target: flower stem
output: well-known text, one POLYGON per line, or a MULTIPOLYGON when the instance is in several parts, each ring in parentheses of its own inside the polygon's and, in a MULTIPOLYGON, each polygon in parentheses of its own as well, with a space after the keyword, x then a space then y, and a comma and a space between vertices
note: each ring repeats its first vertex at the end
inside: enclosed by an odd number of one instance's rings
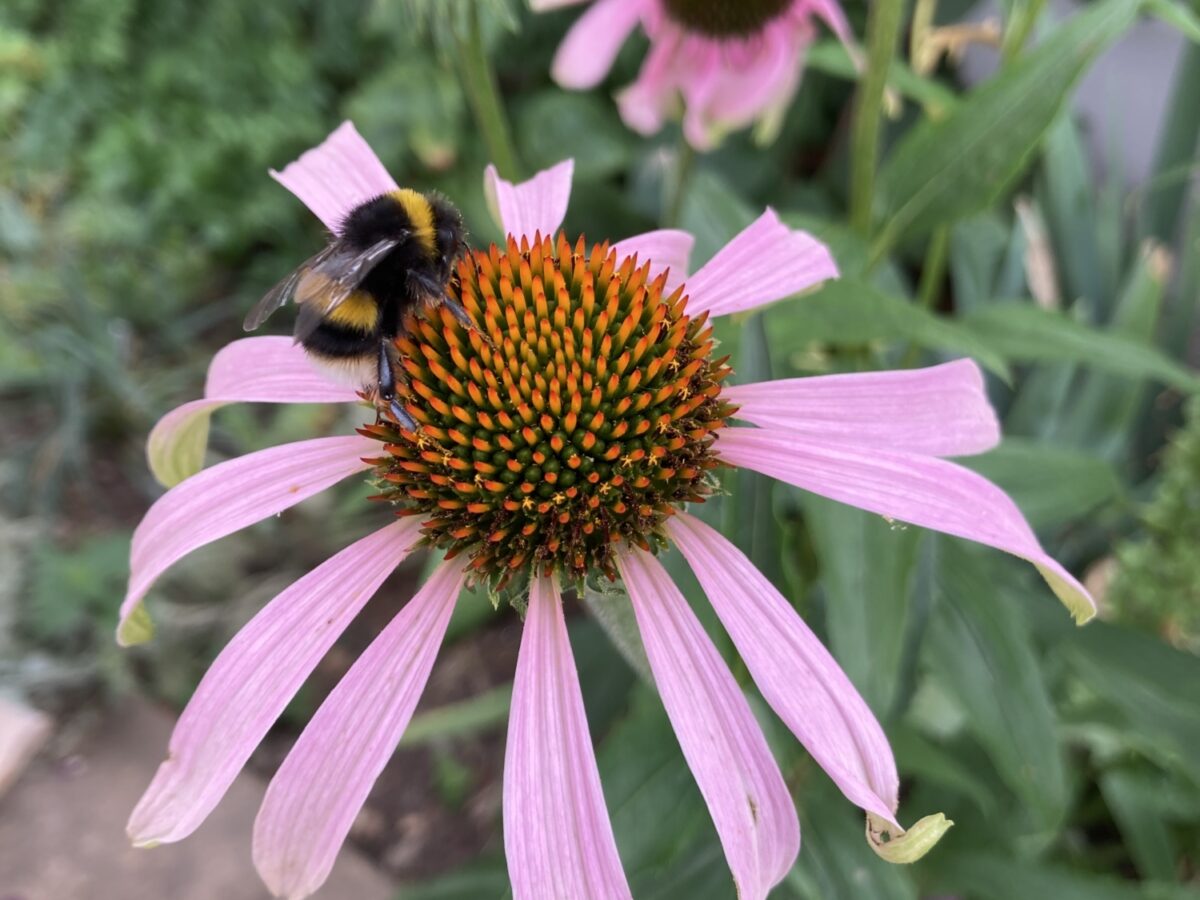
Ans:
POLYGON ((495 73, 483 43, 477 7, 471 3, 464 34, 455 28, 455 40, 464 90, 491 160, 503 178, 515 180, 521 176, 508 121, 498 90, 495 73))
POLYGON ((866 69, 860 82, 854 117, 851 158, 851 188, 850 217, 852 226, 863 235, 869 236, 882 121, 883 103, 888 74, 894 57, 904 16, 905 0, 878 0, 870 6, 867 30, 867 56, 866 69))
POLYGON ((934 229, 928 246, 919 284, 918 297, 920 306, 930 312, 936 302, 946 269, 949 241, 949 226, 942 225, 934 229))
MULTIPOLYGON (((918 290, 918 304, 923 310, 932 311, 936 303, 945 274, 949 247, 949 227, 942 225, 934 230, 927 248, 918 290)), ((907 349, 901 362, 901 367, 906 368, 914 366, 919 357, 919 349, 916 344, 910 344, 907 349)))
POLYGON ((669 228, 679 226, 687 188, 694 166, 696 155, 694 148, 681 136, 674 165, 668 179, 664 205, 663 226, 669 228))

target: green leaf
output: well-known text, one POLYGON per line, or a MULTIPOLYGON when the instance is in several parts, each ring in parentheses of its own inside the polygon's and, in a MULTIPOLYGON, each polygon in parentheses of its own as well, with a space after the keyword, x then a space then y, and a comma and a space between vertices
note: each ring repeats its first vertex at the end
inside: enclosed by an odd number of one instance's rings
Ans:
POLYGON ((520 105, 516 111, 514 132, 517 137, 522 158, 532 171, 547 168, 567 158, 574 159, 576 177, 582 179, 603 178, 626 167, 631 160, 636 143, 628 130, 623 127, 612 103, 598 94, 570 92, 552 89, 538 93, 520 105))
POLYGON ((969 356, 1006 380, 1009 374, 1006 362, 981 335, 961 327, 957 322, 937 316, 904 299, 883 293, 860 281, 842 279, 827 283, 814 293, 770 307, 763 312, 767 319, 767 333, 773 359, 786 360, 817 342, 843 346, 855 346, 883 340, 908 342, 923 347, 969 356))
POLYGON ((1154 753, 1156 759, 1175 766, 1200 786, 1200 762, 1195 753, 1200 744, 1200 696, 1195 689, 1200 683, 1200 659, 1175 649, 1154 637, 1106 623, 1095 623, 1069 635, 1063 648, 1076 673, 1095 697, 1118 711, 1126 723, 1131 745, 1154 753))
MULTIPOLYGON (((715 834, 699 791, 683 757, 656 692, 644 686, 637 690, 629 716, 614 728, 598 749, 597 760, 609 812, 623 863, 636 895, 670 873, 680 858, 693 852, 701 841, 715 841, 715 834)), ((722 885, 728 897, 732 892, 732 882, 726 866, 722 885)))
POLYGON ((783 883, 805 900, 848 900, 854 898, 877 900, 916 900, 918 894, 908 869, 889 864, 878 858, 864 839, 862 813, 853 809, 824 779, 805 787, 800 804, 802 824, 803 846, 796 865, 783 883))
POLYGON ((1034 528, 1043 528, 1072 521, 1121 493, 1122 487, 1117 471, 1106 461, 1088 453, 1009 437, 1002 444, 985 454, 957 461, 994 482, 1011 495, 1034 528))
POLYGON ((1129 769, 1116 769, 1105 772, 1100 779, 1100 789, 1143 878, 1170 881, 1175 878, 1176 870, 1177 848, 1164 819, 1162 808, 1157 802, 1154 790, 1147 790, 1147 781, 1161 784, 1161 774, 1140 773, 1129 769))
POLYGON ((680 227, 696 237, 691 261, 692 271, 696 270, 719 250, 730 238, 756 218, 756 211, 718 175, 708 170, 697 171, 687 187, 680 213, 680 227))
POLYGON ((404 733, 402 741, 408 745, 440 741, 498 726, 507 720, 513 687, 510 682, 459 702, 448 704, 414 716, 404 733))
MULTIPOLYGON (((782 583, 781 552, 781 533, 774 512, 772 498, 776 483, 770 478, 743 467, 727 477, 725 483, 732 485, 731 496, 726 499, 725 506, 727 526, 724 530, 762 573, 776 584, 782 583)), ((765 329, 765 318, 760 314, 751 317, 743 326, 737 354, 739 376, 746 382, 770 381, 773 377, 771 356, 765 329)))
POLYGON ((1032 51, 1004 69, 999 75, 967 96, 951 114, 941 121, 923 123, 910 131, 901 140, 883 168, 880 185, 885 204, 886 223, 880 244, 888 247, 902 236, 912 237, 985 208, 1003 195, 1028 165, 1069 92, 1092 58, 1131 24, 1139 4, 1133 0, 1106 0, 1075 16, 1032 51))
POLYGON ((396 900, 478 900, 482 898, 503 898, 511 895, 509 879, 504 859, 501 854, 498 858, 475 861, 459 868, 452 872, 417 884, 407 884, 397 895, 396 900))
POLYGON ((1017 607, 1001 595, 991 561, 956 540, 938 539, 938 604, 927 639, 925 658, 944 689, 956 696, 966 714, 968 727, 981 743, 1004 780, 1022 800, 1036 832, 1054 829, 1066 812, 1067 785, 1055 728, 1055 717, 1026 626, 1017 607))
POLYGON ((932 857, 936 862, 934 885, 938 894, 956 894, 981 900, 1020 900, 1024 898, 1053 898, 1057 900, 1147 900, 1151 898, 1183 898, 1194 894, 1183 888, 1173 890, 1164 886, 1152 893, 1132 883, 1095 875, 1068 868, 1045 865, 1005 856, 982 853, 958 853, 932 857))
MULTIPOLYGON (((917 74, 902 61, 896 58, 889 67, 888 82, 889 87, 922 106, 926 115, 932 119, 942 118, 958 104, 958 97, 954 92, 938 81, 917 74)), ((848 80, 857 81, 860 75, 859 68, 851 58, 844 44, 836 40, 822 40, 810 46, 805 55, 805 67, 848 80)))
POLYGON ((969 314, 961 320, 961 326, 994 354, 1013 362, 1077 362, 1102 370, 1139 378, 1150 378, 1189 393, 1200 391, 1200 377, 1153 347, 1120 335, 1096 330, 1056 312, 1045 310, 1026 302, 1012 301, 993 304, 969 314))
MULTIPOLYGON (((1179 238, 1189 192, 1182 186, 1194 176, 1197 150, 1200 146, 1200 44, 1193 43, 1185 48, 1183 56, 1177 66, 1168 107, 1165 112, 1154 160, 1153 173, 1144 188, 1146 195, 1141 223, 1142 233, 1169 245, 1179 238)), ((1179 4, 1165 4, 1178 9, 1179 4)))
POLYGON ((1010 242, 1011 227, 1007 227, 998 214, 986 213, 960 221, 951 230, 949 268, 953 282, 955 310, 960 314, 977 308, 992 301, 996 295, 996 282, 1010 242))
POLYGON ((925 785, 937 785, 972 801, 983 817, 993 817, 999 810, 997 794, 994 789, 995 779, 990 779, 966 758, 941 742, 928 739, 920 732, 902 722, 887 727, 889 740, 892 745, 899 769, 906 779, 918 779, 925 785))
MULTIPOLYGON (((1145 406, 1146 388, 1145 381, 1089 370, 1083 373, 1077 390, 1071 399, 1064 416, 1059 418, 1054 433, 1071 443, 1112 461, 1119 460, 1137 431, 1138 419, 1145 406)), ((1109 328, 1110 332, 1147 345, 1152 344, 1161 313, 1168 270, 1167 253, 1151 241, 1147 241, 1117 302, 1109 328)))
POLYGON ((615 584, 602 592, 589 585, 585 588, 582 598, 585 606, 632 669, 648 684, 653 684, 653 678, 637 624, 632 605, 622 586, 615 584))
POLYGON ((1144 0, 1144 8, 1146 12, 1156 16, 1173 27, 1193 42, 1200 43, 1200 16, 1185 4, 1174 0, 1144 0))
POLYGON ((872 708, 879 716, 891 709, 899 683, 898 676, 906 640, 912 576, 922 529, 894 527, 880 517, 812 494, 796 491, 806 511, 805 521, 820 565, 820 580, 826 596, 825 613, 831 651, 872 708))
POLYGON ((1057 117, 1046 136, 1038 190, 1038 208, 1044 217, 1052 246, 1051 251, 1061 294, 1070 304, 1083 297, 1093 309, 1108 310, 1112 286, 1102 265, 1097 230, 1098 223, 1095 194, 1097 178, 1088 155, 1086 142, 1070 115, 1057 117))

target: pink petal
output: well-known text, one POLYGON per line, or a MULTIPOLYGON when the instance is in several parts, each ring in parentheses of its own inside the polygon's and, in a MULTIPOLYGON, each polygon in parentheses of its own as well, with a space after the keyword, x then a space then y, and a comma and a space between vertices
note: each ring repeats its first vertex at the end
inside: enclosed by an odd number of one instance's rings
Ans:
POLYGON ((694 517, 681 513, 669 519, 668 533, 687 560, 767 702, 853 803, 895 824, 894 814, 898 801, 898 777, 890 746, 876 718, 834 659, 779 592, 739 550, 715 530, 694 517))
POLYGON ((748 125, 761 115, 782 95, 790 97, 798 85, 803 65, 803 51, 807 45, 804 29, 787 20, 780 20, 762 34, 740 46, 734 45, 719 57, 714 67, 716 75, 701 95, 690 90, 687 81, 683 85, 686 110, 684 127, 690 139, 697 136, 700 148, 710 146, 725 133, 748 125))
POLYGON ((379 442, 355 435, 323 438, 278 446, 232 459, 202 471, 171 489, 154 503, 133 534, 129 586, 121 608, 117 642, 127 645, 142 636, 132 618, 151 585, 166 569, 193 550, 282 511, 323 490, 350 475, 370 467, 361 458, 378 451, 379 442))
POLYGON ((557 232, 565 217, 571 189, 574 162, 569 159, 539 173, 529 180, 517 185, 501 178, 493 165, 489 165, 485 171, 485 193, 494 216, 506 233, 520 242, 522 238, 532 239, 538 232, 544 236, 552 236, 557 232))
POLYGON ((271 176, 296 196, 334 233, 339 232, 344 219, 352 209, 370 199, 397 189, 397 184, 351 122, 346 121, 330 134, 323 143, 307 151, 280 172, 270 170, 271 176))
POLYGON ((789 871, 799 850, 799 824, 788 790, 747 701, 704 630, 661 564, 649 553, 622 548, 616 561, 634 610, 655 682, 682 750, 708 806, 742 900, 761 900, 789 871))
POLYGON ((884 516, 992 546, 1032 562, 1080 625, 1095 615, 1095 603, 1085 588, 1045 552, 1014 502, 996 486, 979 475, 953 463, 934 458, 873 448, 862 449, 805 438, 799 441, 795 433, 777 429, 730 428, 722 431, 717 446, 720 456, 733 465, 749 468, 809 491, 884 516))
POLYGON ((597 0, 570 29, 556 53, 551 71, 556 82, 566 88, 580 90, 594 87, 605 77, 622 45, 639 20, 645 3, 640 0, 597 0))
POLYGON ((217 352, 209 367, 204 399, 187 403, 166 414, 154 427, 147 442, 147 455, 151 470, 160 483, 172 487, 202 469, 211 413, 231 402, 304 403, 351 402, 358 400, 355 391, 330 381, 314 368, 303 349, 288 337, 248 337, 231 343, 217 352))
POLYGON ((617 95, 619 109, 622 119, 628 127, 644 135, 654 134, 662 127, 666 117, 678 107, 678 48, 684 39, 678 29, 672 25, 663 31, 652 36, 651 46, 635 81, 617 95))
POLYGON ((669 293, 685 281, 688 273, 690 256, 694 243, 694 237, 687 232, 673 229, 662 229, 631 237, 616 243, 611 247, 617 252, 618 258, 637 255, 640 264, 650 261, 650 278, 656 278, 665 271, 668 275, 664 293, 669 293))
POLYGON ((975 362, 965 359, 922 369, 830 375, 732 386, 723 390, 723 398, 740 407, 735 417, 768 428, 782 429, 821 441, 939 456, 954 456, 981 453, 995 446, 1000 440, 999 423, 986 395, 982 374, 975 362))
POLYGON ((848 46, 853 45, 853 36, 843 11, 836 0, 805 0, 805 5, 809 7, 811 11, 824 20, 826 24, 841 41, 848 46))
POLYGON ((426 683, 464 579, 460 564, 442 563, 419 591, 359 658, 314 715, 271 782, 254 826, 253 858, 260 875, 274 894, 294 900, 311 895, 325 881, 353 822, 405 730, 426 683))
POLYGON ((759 218, 736 236, 687 281, 690 299, 688 312, 693 315, 706 310, 715 316, 754 309, 806 290, 824 281, 838 276, 838 270, 826 246, 807 233, 787 228, 772 209, 767 209, 759 218))
POLYGON ((420 538, 420 520, 405 517, 346 548, 279 594, 232 639, 209 669, 180 718, 171 737, 169 753, 133 813, 127 829, 135 845, 149 845, 180 840, 190 834, 214 808, 278 716, 341 633, 420 538))
POLYGON ((503 804, 505 845, 514 899, 526 900, 550 897, 631 898, 620 861, 602 792, 557 584, 541 575, 533 580, 516 673, 505 757, 503 804))

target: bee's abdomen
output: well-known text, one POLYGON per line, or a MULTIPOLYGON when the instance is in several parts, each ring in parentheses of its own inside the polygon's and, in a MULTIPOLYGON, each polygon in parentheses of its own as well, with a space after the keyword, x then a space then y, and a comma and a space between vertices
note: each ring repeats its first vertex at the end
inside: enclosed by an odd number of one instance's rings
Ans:
POLYGON ((328 313, 323 323, 329 323, 348 330, 364 333, 374 332, 379 328, 380 308, 374 297, 362 290, 354 292, 328 313))
POLYGON ((368 331, 345 325, 326 319, 308 335, 301 342, 305 349, 313 355, 335 361, 366 357, 373 358, 377 354, 380 340, 378 333, 372 329, 368 331))

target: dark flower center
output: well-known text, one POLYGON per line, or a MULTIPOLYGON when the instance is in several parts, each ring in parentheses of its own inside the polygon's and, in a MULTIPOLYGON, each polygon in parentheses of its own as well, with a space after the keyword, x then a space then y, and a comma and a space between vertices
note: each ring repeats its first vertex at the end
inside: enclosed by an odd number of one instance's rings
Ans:
POLYGON ((690 318, 682 288, 664 297, 664 276, 649 280, 649 268, 600 244, 588 249, 581 238, 574 248, 562 236, 475 253, 461 263, 450 294, 461 301, 475 327, 467 328, 445 308, 430 308, 406 322, 406 334, 397 341, 406 373, 396 389, 419 428, 415 434, 387 421, 362 430, 384 442, 387 454, 374 462, 381 498, 397 505, 399 514, 424 516, 426 541, 453 556, 466 555, 477 579, 499 589, 517 574, 555 571, 576 582, 595 570, 614 578, 613 545, 623 540, 653 551, 663 545, 662 525, 684 502, 703 501, 712 489, 711 471, 720 465, 712 449, 715 433, 735 410, 720 398, 721 382, 731 373, 724 359, 710 359, 714 343, 706 314, 690 318))
POLYGON ((679 24, 688 29, 715 38, 747 37, 761 30, 768 23, 787 10, 793 0, 661 0, 668 15, 679 24))

